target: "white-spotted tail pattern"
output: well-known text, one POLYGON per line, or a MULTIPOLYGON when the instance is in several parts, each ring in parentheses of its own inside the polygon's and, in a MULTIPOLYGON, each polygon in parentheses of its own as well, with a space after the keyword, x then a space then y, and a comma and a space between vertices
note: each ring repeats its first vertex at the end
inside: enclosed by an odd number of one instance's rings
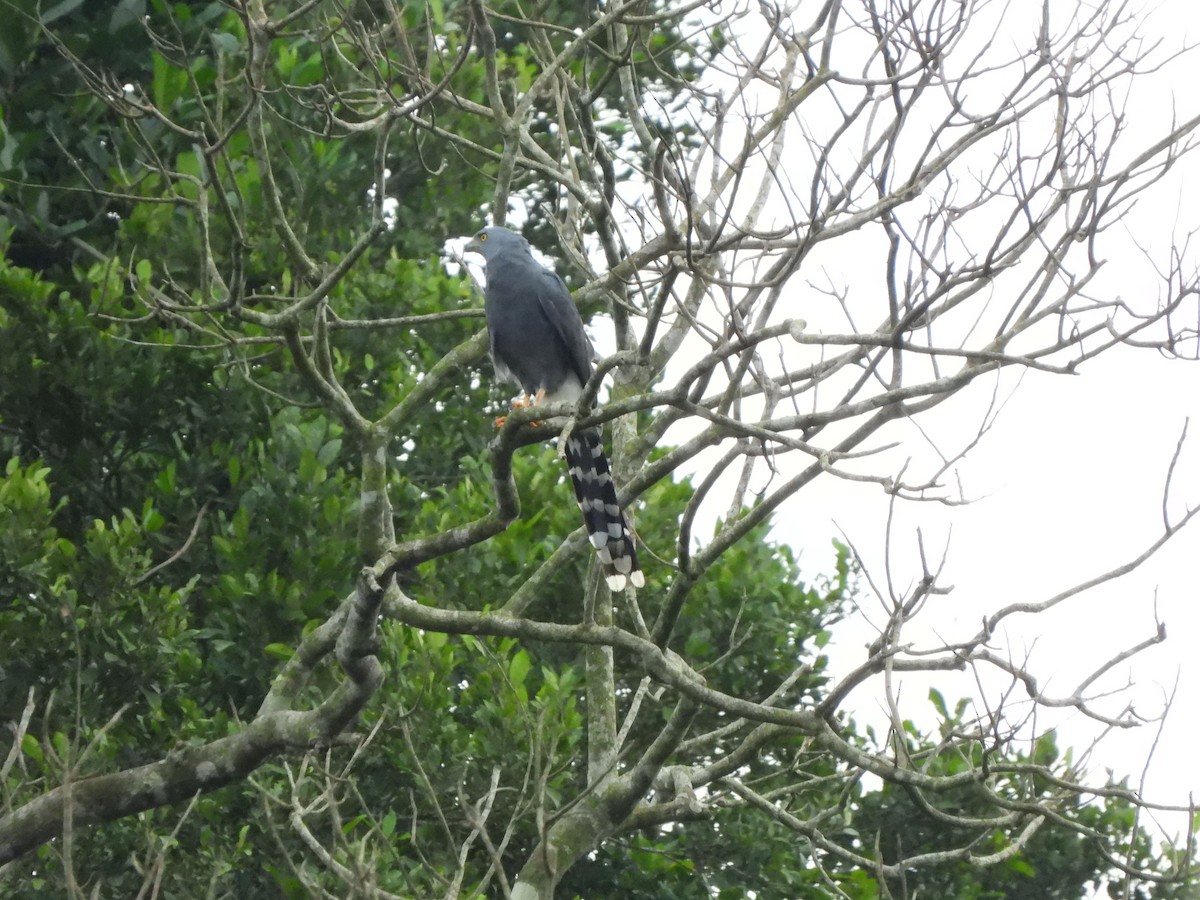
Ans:
POLYGON ((639 588, 646 583, 639 565, 633 538, 628 529, 618 499, 599 431, 590 429, 574 432, 568 437, 564 448, 570 476, 591 544, 595 550, 608 585, 613 592, 623 590, 627 583, 639 588))

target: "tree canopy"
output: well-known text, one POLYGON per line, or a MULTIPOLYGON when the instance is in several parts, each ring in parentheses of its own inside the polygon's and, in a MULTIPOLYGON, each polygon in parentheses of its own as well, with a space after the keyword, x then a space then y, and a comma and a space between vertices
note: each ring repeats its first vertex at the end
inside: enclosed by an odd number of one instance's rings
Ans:
MULTIPOLYGON (((932 689, 919 715, 899 708, 894 681, 907 673, 998 672, 1043 705, 1036 677, 993 644, 1000 623, 1069 602, 1078 590, 999 607, 967 637, 934 645, 905 629, 946 589, 932 559, 911 589, 874 582, 840 541, 830 571, 811 571, 771 528, 774 515, 818 482, 867 484, 901 502, 956 501, 952 465, 982 434, 925 472, 875 465, 897 434, 986 379, 1029 368, 1064 375, 1117 346, 1195 357, 1197 269, 1180 247, 1164 255, 1158 292, 1138 306, 1095 278, 1110 255, 1132 252, 1108 228, 1191 150, 1198 118, 1153 135, 1126 132, 1117 83, 1167 59, 1138 45, 1136 20, 1120 3, 1041 11, 1018 23, 990 4, 854 1, 781 7, 635 1, 595 5, 495 2, 37 2, 10 0, 0 44, 0 685, 0 892, 13 896, 412 897, 1082 897, 1095 890, 1148 900, 1196 896, 1191 834, 1167 841, 1145 827, 1155 807, 1117 776, 1096 776, 1004 700, 983 708, 932 689), (578 407, 510 412, 487 359, 480 290, 453 242, 489 220, 519 228, 564 277, 604 353, 578 407), (635 522, 648 585, 613 597, 595 571, 557 448, 565 426, 605 425, 621 495, 635 522), (865 597, 884 603, 889 618, 854 670, 833 671, 823 648, 865 597), (886 734, 855 718, 862 704, 889 708, 886 734), (989 41, 1003 23, 1013 44, 989 41)), ((1069 704, 1104 725, 1133 724, 1104 710, 1089 678, 1069 704)), ((1189 523, 1196 508, 1165 523, 1140 563, 1189 523)))

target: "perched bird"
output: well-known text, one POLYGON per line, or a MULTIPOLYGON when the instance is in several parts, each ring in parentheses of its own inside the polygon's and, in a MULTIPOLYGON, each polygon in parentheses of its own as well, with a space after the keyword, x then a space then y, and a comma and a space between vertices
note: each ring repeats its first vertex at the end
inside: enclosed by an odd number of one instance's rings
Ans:
MULTIPOLYGON (((463 251, 481 253, 486 263, 485 311, 494 368, 499 379, 516 382, 535 404, 576 401, 592 372, 592 348, 579 314, 561 277, 535 261, 526 239, 505 227, 491 226, 473 235, 463 251)), ((623 590, 627 582, 638 588, 645 585, 634 544, 618 501, 599 429, 576 429, 569 434, 564 447, 570 476, 586 528, 610 589, 623 590)))

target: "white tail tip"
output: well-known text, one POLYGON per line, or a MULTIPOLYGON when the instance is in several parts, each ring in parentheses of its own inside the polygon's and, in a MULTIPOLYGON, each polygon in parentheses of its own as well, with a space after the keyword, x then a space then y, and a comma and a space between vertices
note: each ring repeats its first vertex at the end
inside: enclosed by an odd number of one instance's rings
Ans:
POLYGON ((628 575, 617 573, 608 574, 604 577, 611 591, 623 591, 628 583, 631 587, 642 588, 645 586, 645 579, 642 571, 636 570, 628 575))

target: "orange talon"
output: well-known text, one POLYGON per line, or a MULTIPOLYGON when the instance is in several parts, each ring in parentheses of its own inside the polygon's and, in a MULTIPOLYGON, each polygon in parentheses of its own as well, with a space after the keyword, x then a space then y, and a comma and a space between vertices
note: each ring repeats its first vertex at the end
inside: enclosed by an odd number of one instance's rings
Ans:
MULTIPOLYGON (((544 397, 544 389, 538 391, 536 396, 527 394, 515 399, 510 402, 510 409, 518 409, 538 405, 544 397)), ((502 428, 507 420, 507 416, 499 416, 494 421, 494 425, 496 429, 502 428)), ((540 426, 542 421, 532 421, 526 424, 530 427, 540 426)))
MULTIPOLYGON (((541 388, 533 397, 527 397, 521 406, 540 406, 544 400, 545 394, 545 389, 541 388)), ((542 424, 541 420, 536 420, 528 423, 530 427, 536 427, 542 424)))

